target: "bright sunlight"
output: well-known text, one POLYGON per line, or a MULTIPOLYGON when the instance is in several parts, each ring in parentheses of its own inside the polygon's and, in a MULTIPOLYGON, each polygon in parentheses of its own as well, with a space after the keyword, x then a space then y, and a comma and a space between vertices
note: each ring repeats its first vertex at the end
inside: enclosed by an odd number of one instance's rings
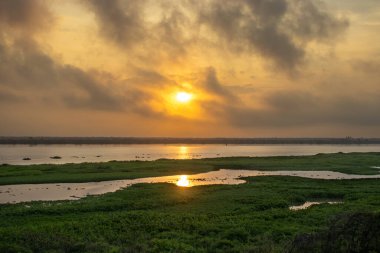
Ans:
POLYGON ((180 175, 180 179, 177 182, 177 184, 176 182, 177 186, 184 187, 188 187, 190 186, 190 182, 187 177, 186 175, 182 175, 181 177, 180 175))
POLYGON ((191 100, 193 96, 193 95, 187 92, 179 92, 177 93, 176 94, 176 100, 181 103, 186 103, 190 101, 191 101, 191 100))

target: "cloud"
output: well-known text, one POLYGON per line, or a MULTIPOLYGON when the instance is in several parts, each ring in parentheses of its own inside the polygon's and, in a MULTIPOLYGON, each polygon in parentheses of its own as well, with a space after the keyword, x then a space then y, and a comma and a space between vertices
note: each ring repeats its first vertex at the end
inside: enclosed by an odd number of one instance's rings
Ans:
POLYGON ((273 92, 269 94, 263 99, 266 106, 263 108, 254 108, 231 105, 230 104, 218 105, 223 107, 219 116, 227 122, 239 127, 250 128, 264 127, 269 128, 296 127, 308 127, 324 125, 347 126, 375 126, 380 124, 380 117, 376 111, 380 106, 380 102, 378 99, 379 93, 363 94, 361 99, 352 96, 341 94, 336 94, 332 97, 317 95, 308 92, 296 91, 289 91, 287 92, 273 92))
POLYGON ((146 1, 134 0, 123 1, 119 0, 93 0, 89 1, 84 1, 95 14, 99 25, 99 32, 108 39, 118 44, 119 46, 128 47, 132 46, 135 42, 141 43, 145 36, 144 20, 141 16, 143 4, 146 1))
MULTIPOLYGON (((56 101, 60 101, 69 107, 93 109, 96 110, 124 110, 125 104, 130 94, 124 94, 122 90, 118 89, 115 83, 106 83, 100 78, 100 74, 96 71, 89 72, 69 64, 62 64, 42 49, 35 39, 35 35, 47 28, 47 23, 53 16, 45 5, 43 1, 4 0, 0 2, 0 27, 6 28, 0 36, 0 87, 2 90, 1 99, 9 101, 20 102, 14 94, 26 94, 33 99, 37 100, 43 97, 50 97, 56 101)), ((23 100, 28 103, 31 100, 23 100)))
POLYGON ((55 63, 50 57, 38 49, 38 45, 30 38, 25 37, 22 39, 17 39, 11 44, 7 44, 5 40, 0 41, 0 84, 11 87, 20 88, 37 87, 44 88, 48 87, 57 82, 57 72, 55 63))
POLYGON ((24 102, 28 99, 24 97, 9 91, 5 90, 0 90, 0 103, 19 103, 24 102))
POLYGON ((71 84, 85 92, 84 96, 82 95, 77 96, 78 92, 65 96, 64 100, 67 105, 74 107, 104 110, 123 110, 123 98, 121 94, 116 94, 111 91, 113 91, 112 86, 107 86, 95 79, 93 74, 84 72, 78 68, 71 66, 66 65, 62 68, 59 68, 59 75, 65 78, 62 79, 63 85, 71 84))
POLYGON ((52 83, 54 78, 50 73, 54 72, 54 63, 52 59, 45 54, 40 52, 34 38, 35 35, 49 28, 54 17, 42 0, 31 1, 21 0, 5 0, 0 2, 0 29, 2 29, 0 36, 0 85, 5 85, 11 87, 19 88, 22 86, 33 86, 35 85, 42 86, 46 83, 52 83))
POLYGON ((53 94, 59 99, 61 95, 66 98, 64 100, 68 106, 87 107, 97 109, 120 109, 121 105, 120 98, 116 95, 111 94, 112 89, 108 89, 105 85, 100 83, 93 75, 71 65, 63 65, 57 62, 41 50, 34 41, 24 39, 13 44, 11 48, 7 47, 0 41, 1 54, 0 63, 0 86, 16 89, 22 91, 36 93, 44 93, 53 94), (79 97, 76 94, 84 94, 79 97))
POLYGON ((205 75, 201 85, 206 91, 214 95, 216 95, 224 99, 235 101, 237 101, 237 97, 231 92, 224 87, 220 82, 217 76, 216 70, 212 67, 208 67, 210 68, 207 68, 204 74, 205 75))
POLYGON ((356 59, 351 61, 351 66, 354 71, 359 71, 368 74, 373 74, 378 75, 380 67, 380 60, 374 59, 366 60, 360 59, 356 59))
POLYGON ((98 27, 98 31, 101 36, 117 45, 122 50, 128 50, 127 54, 129 58, 133 58, 137 61, 144 61, 147 66, 147 61, 159 63, 165 59, 174 60, 180 59, 188 53, 188 49, 194 38, 187 36, 191 31, 192 27, 188 17, 181 8, 181 4, 173 1, 162 1, 150 2, 146 0, 115 0, 111 1, 105 0, 96 0, 92 1, 81 1, 94 13, 98 27), (152 12, 151 9, 157 8, 158 12, 152 12))
MULTIPOLYGON (((135 125, 144 121, 157 120, 162 126, 171 122, 186 122, 185 105, 178 107, 170 103, 171 92, 180 89, 188 89, 197 95, 191 104, 194 110, 189 110, 193 121, 202 120, 244 131, 253 129, 310 127, 315 125, 354 126, 379 126, 380 119, 376 110, 380 107, 378 86, 375 77, 380 65, 375 55, 348 62, 352 69, 339 65, 339 59, 330 59, 324 63, 333 66, 322 73, 321 69, 305 70, 306 74, 313 74, 307 82, 296 80, 290 86, 288 78, 281 79, 284 73, 268 73, 260 68, 263 60, 274 65, 276 72, 293 73, 300 70, 311 52, 323 42, 328 47, 335 44, 344 33, 349 25, 348 20, 333 14, 320 0, 237 0, 231 1, 209 0, 202 1, 182 0, 177 1, 165 0, 154 1, 142 0, 100 0, 82 1, 88 8, 80 11, 93 12, 100 36, 104 39, 100 48, 104 49, 101 60, 107 59, 116 61, 109 65, 105 61, 103 70, 87 68, 100 63, 87 64, 85 68, 70 62, 72 52, 70 47, 66 58, 66 47, 61 45, 51 45, 43 40, 52 36, 56 39, 67 34, 61 31, 48 35, 49 30, 54 28, 56 18, 43 0, 1 0, 0 6, 0 102, 4 105, 16 105, 20 108, 28 108, 32 104, 48 117, 47 107, 72 112, 90 113, 118 118, 129 117, 139 118, 135 125), (250 80, 251 71, 256 71, 257 78, 250 80), (62 55, 67 64, 51 54, 62 55), (189 87, 183 84, 183 80, 189 80, 189 87), (121 55, 114 58, 115 51, 121 55), (184 62, 175 61, 183 57, 184 62), (108 67, 115 73, 107 72, 108 67)), ((53 8, 66 14, 66 9, 53 8)), ((315 58, 315 66, 321 63, 315 58)), ((2 114, 9 113, 3 108, 2 114)))
POLYGON ((240 52, 248 52, 261 54, 263 57, 271 59, 279 69, 288 71, 292 71, 303 62, 306 51, 306 47, 309 42, 316 41, 331 40, 343 32, 348 25, 347 20, 338 18, 329 12, 314 1, 310 0, 240 0, 227 3, 215 0, 211 0, 208 7, 202 6, 198 8, 199 23, 209 28, 210 31, 215 33, 226 46, 231 49, 240 52))
POLYGON ((154 34, 154 43, 162 47, 162 51, 173 58, 179 58, 188 54, 188 49, 191 45, 193 38, 187 38, 185 34, 190 32, 189 28, 191 27, 190 21, 184 13, 177 9, 175 5, 173 6, 164 5, 163 8, 168 8, 165 10, 165 14, 162 18, 152 29, 152 34, 154 34))
POLYGON ((291 5, 291 14, 285 18, 284 23, 289 28, 289 32, 297 37, 297 38, 307 42, 313 40, 330 42, 330 40, 338 37, 349 27, 349 20, 345 18, 341 18, 337 17, 330 12, 322 2, 313 0, 293 0, 291 5))
POLYGON ((133 77, 132 77, 127 81, 130 83, 139 86, 144 86, 144 85, 148 86, 157 87, 164 86, 169 84, 173 84, 173 81, 172 81, 166 77, 156 71, 150 69, 136 68, 135 68, 133 77))
POLYGON ((112 1, 104 0, 95 0, 93 1, 84 1, 94 13, 99 27, 99 33, 109 40, 126 49, 131 49, 137 46, 144 50, 129 51, 129 55, 138 54, 149 52, 148 56, 158 61, 167 55, 176 58, 186 55, 191 48, 201 41, 213 41, 212 35, 216 36, 219 43, 212 44, 217 50, 222 51, 226 48, 237 54, 261 55, 263 59, 270 60, 277 68, 291 73, 304 62, 308 44, 312 42, 326 42, 330 44, 345 31, 348 26, 348 20, 333 15, 320 1, 308 0, 241 0, 222 2, 218 0, 200 1, 155 1, 156 12, 150 12, 148 7, 151 2, 138 0, 116 0, 112 1), (201 28, 207 28, 206 32, 201 28), (153 22, 151 16, 154 16, 153 22))
MULTIPOLYGON (((54 22, 54 17, 46 6, 43 0, 28 1, 26 0, 2 0, 0 3, 0 29, 7 31, 11 30, 11 32, 17 35, 17 33, 30 34, 49 28, 54 22)), ((4 34, 0 35, 4 37, 4 34)))
POLYGON ((153 99, 151 94, 141 89, 147 87, 158 88, 173 82, 156 72, 149 70, 136 69, 134 78, 123 80, 119 79, 107 72, 100 72, 95 70, 85 71, 75 66, 68 64, 62 64, 58 61, 50 57, 47 53, 43 51, 35 41, 30 38, 25 37, 21 40, 17 40, 13 44, 9 45, 4 41, 0 40, 0 87, 9 91, 0 92, 0 99, 9 103, 18 102, 28 103, 33 100, 45 101, 50 106, 54 100, 54 103, 61 103, 67 107, 73 109, 81 109, 101 111, 128 112, 134 113, 143 116, 150 116, 155 117, 162 116, 160 112, 155 111, 148 103, 153 99), (21 101, 22 96, 16 96, 13 94, 27 94, 31 99, 21 101), (46 101, 46 97, 50 98, 46 101))

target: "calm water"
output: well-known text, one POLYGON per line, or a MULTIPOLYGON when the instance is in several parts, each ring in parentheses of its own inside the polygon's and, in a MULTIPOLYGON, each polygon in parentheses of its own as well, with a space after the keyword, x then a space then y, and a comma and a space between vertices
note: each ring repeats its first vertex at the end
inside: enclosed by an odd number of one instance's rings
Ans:
POLYGON ((51 163, 57 164, 68 163, 95 162, 103 162, 113 160, 118 160, 122 161, 129 160, 154 160, 162 158, 179 159, 204 158, 242 156, 271 156, 294 155, 311 155, 321 153, 352 152, 380 152, 380 145, 209 145, 204 145, 36 145, 32 146, 28 145, 0 145, 0 163, 15 164, 23 165, 51 163), (58 156, 62 159, 50 159, 54 156, 58 156), (30 158, 30 160, 22 160, 25 158, 30 158))
POLYGON ((380 174, 374 175, 353 175, 336 172, 326 171, 268 171, 246 170, 235 170, 221 169, 221 170, 191 175, 179 175, 156 177, 96 182, 78 183, 33 184, 15 185, 8 185, 0 186, 0 203, 13 203, 44 200, 44 201, 53 200, 73 200, 85 197, 89 195, 98 195, 116 191, 130 186, 135 184, 144 183, 169 183, 176 184, 179 188, 183 188, 204 185, 227 184, 232 185, 245 183, 244 177, 269 176, 292 176, 315 179, 333 180, 364 179, 369 179, 380 178, 380 174))
POLYGON ((294 211, 303 210, 315 205, 326 204, 343 204, 343 202, 341 201, 308 201, 301 205, 291 206, 290 205, 289 209, 294 211))

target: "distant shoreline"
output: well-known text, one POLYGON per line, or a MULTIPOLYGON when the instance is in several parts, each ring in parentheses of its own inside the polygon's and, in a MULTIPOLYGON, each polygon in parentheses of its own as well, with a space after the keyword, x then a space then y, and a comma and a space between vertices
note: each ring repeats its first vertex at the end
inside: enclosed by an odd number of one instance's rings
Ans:
POLYGON ((271 144, 314 144, 318 145, 339 144, 349 145, 372 144, 380 144, 380 138, 354 138, 350 137, 342 138, 181 138, 159 137, 0 137, 0 144, 24 144, 35 145, 42 144, 46 145, 53 144, 101 144, 219 144, 223 145, 234 144, 256 144, 260 145, 271 144))

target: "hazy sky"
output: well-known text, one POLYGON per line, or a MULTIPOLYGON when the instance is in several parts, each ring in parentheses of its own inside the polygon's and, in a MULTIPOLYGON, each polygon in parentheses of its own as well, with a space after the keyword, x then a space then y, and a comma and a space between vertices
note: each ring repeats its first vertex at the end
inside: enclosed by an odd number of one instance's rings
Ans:
POLYGON ((0 135, 97 136, 172 136, 209 137, 224 136, 244 137, 331 136, 380 137, 380 0, 230 0, 45 0, 0 0, 0 135), (187 92, 193 98, 184 104, 175 99, 178 92, 187 92))

